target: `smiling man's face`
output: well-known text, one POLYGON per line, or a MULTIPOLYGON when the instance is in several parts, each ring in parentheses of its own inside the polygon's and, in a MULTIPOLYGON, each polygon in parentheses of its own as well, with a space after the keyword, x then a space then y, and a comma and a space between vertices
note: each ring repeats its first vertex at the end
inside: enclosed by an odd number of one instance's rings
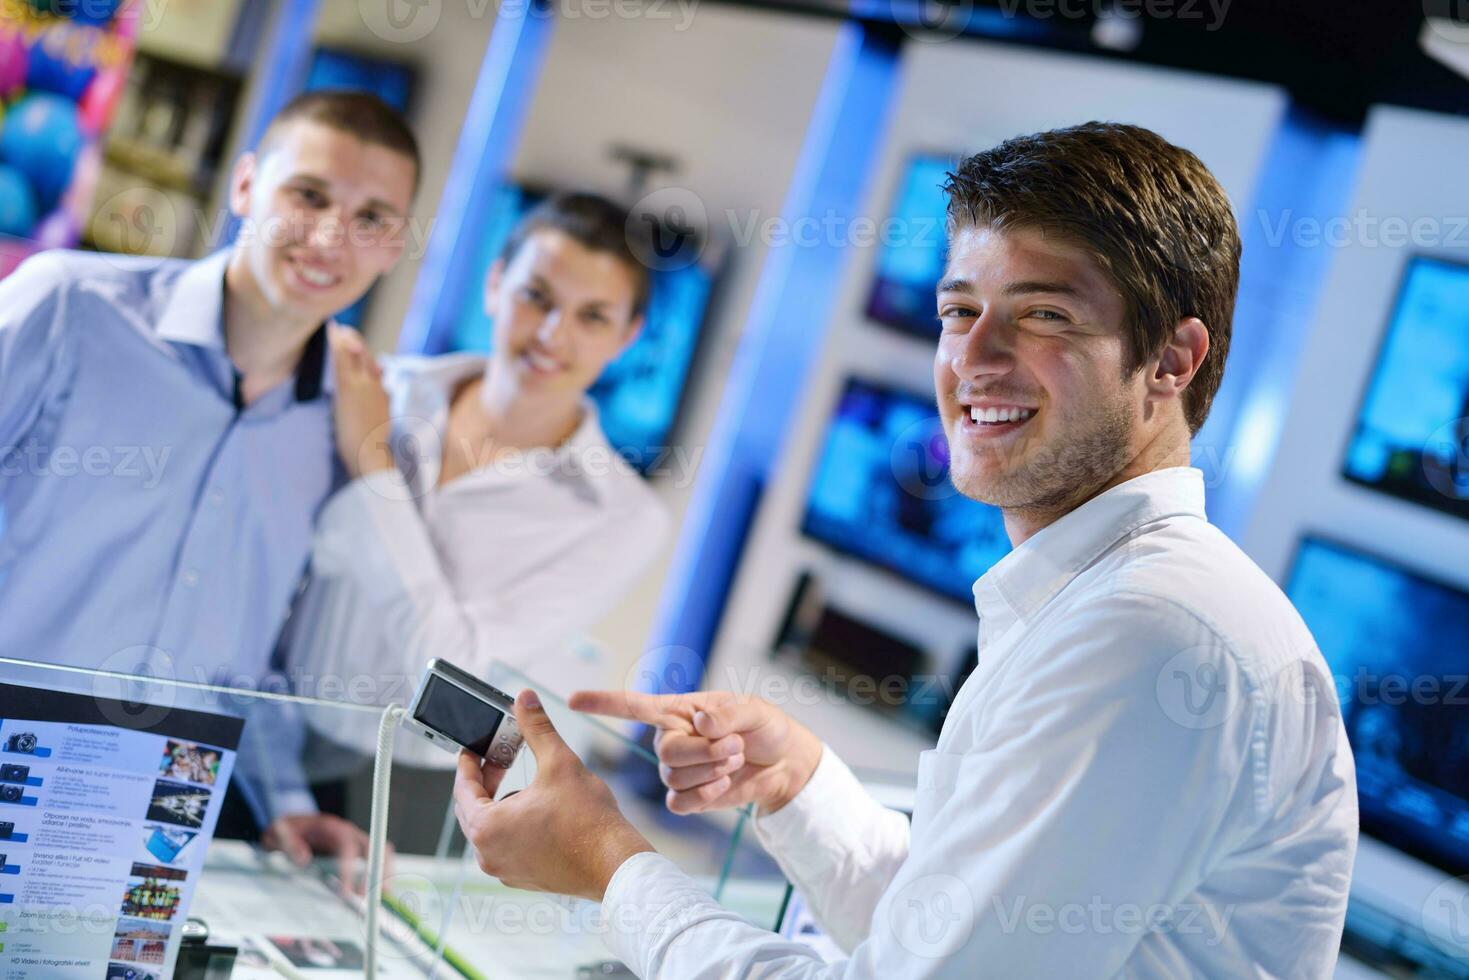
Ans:
POLYGON ((966 227, 952 236, 948 263, 936 297, 942 331, 934 364, 936 396, 951 448, 951 477, 965 495, 1012 511, 1041 513, 1068 509, 1107 486, 1135 454, 1137 430, 1144 411, 1146 390, 1139 372, 1126 372, 1125 299, 1095 260, 1081 249, 1029 227, 996 231, 988 227, 966 227))

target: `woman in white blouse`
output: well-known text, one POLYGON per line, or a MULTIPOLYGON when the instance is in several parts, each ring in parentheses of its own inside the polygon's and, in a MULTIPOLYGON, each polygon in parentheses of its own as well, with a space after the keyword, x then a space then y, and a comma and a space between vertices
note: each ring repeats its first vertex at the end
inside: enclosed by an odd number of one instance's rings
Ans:
MULTIPOLYGON (((540 676, 580 631, 603 616, 646 569, 667 535, 668 517, 654 493, 608 443, 587 392, 608 364, 637 339, 649 290, 649 273, 629 244, 625 210, 594 195, 568 194, 551 197, 524 217, 488 274, 484 302, 494 325, 490 356, 460 354, 375 360, 352 331, 334 336, 337 448, 351 481, 327 503, 320 517, 309 582, 298 602, 285 636, 287 662, 306 693, 325 694, 325 686, 340 684, 337 698, 405 702, 429 658, 440 657, 494 683, 497 664, 540 676)), ((371 733, 315 720, 320 734, 370 752, 371 733)), ((404 760, 451 768, 454 757, 422 742, 404 760)))

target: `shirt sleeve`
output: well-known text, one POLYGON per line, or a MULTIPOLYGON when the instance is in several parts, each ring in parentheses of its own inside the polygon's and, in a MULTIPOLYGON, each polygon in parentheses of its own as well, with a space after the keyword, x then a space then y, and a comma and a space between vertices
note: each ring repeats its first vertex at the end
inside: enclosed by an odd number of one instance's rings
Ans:
POLYGON ((52 404, 65 395, 74 365, 73 332, 67 328, 64 263, 55 255, 42 252, 24 261, 11 275, 0 281, 0 453, 21 443, 52 404))
MULTIPOLYGON (((313 555, 313 575, 352 577, 369 595, 380 612, 390 641, 384 647, 397 650, 398 661, 377 666, 387 673, 414 673, 431 657, 447 657, 471 672, 486 677, 495 661, 523 668, 528 651, 543 650, 599 620, 649 564, 667 533, 668 519, 660 507, 648 507, 630 515, 609 514, 601 529, 570 550, 539 563, 512 587, 489 594, 471 581, 456 581, 441 559, 415 502, 406 492, 399 472, 387 469, 353 481, 331 499, 320 517, 313 555)), ((483 520, 516 520, 516 515, 486 510, 483 520)), ((472 521, 457 532, 473 536, 476 527, 472 521)))
POLYGON ((780 811, 754 820, 757 836, 795 887, 805 896, 822 928, 842 948, 850 953, 866 934, 876 904, 909 852, 909 823, 904 814, 883 807, 872 798, 838 756, 828 746, 806 787, 780 811))
POLYGON ((261 699, 246 707, 246 720, 236 766, 241 792, 262 832, 276 819, 290 815, 316 814, 318 810, 301 762, 305 740, 305 726, 297 704, 261 699))
MULTIPOLYGON (((865 937, 847 960, 830 964, 724 912, 667 862, 646 855, 630 860, 614 877, 604 901, 609 946, 643 978, 737 977, 909 980, 1034 977, 1105 978, 1116 976, 1148 932, 1157 929, 1223 930, 1229 909, 1191 907, 1194 889, 1220 855, 1232 808, 1269 809, 1253 766, 1261 728, 1251 681, 1208 627, 1161 600, 1115 594, 1097 611, 1074 610, 1031 650, 1013 650, 981 700, 949 722, 973 727, 964 752, 926 752, 921 759, 910 851, 878 900, 865 937), (1191 689, 1163 682, 1178 676, 1200 681, 1191 689)), ((1186 964, 1159 964, 1159 973, 1189 972, 1186 964)), ((819 905, 835 898, 806 894, 819 905)))

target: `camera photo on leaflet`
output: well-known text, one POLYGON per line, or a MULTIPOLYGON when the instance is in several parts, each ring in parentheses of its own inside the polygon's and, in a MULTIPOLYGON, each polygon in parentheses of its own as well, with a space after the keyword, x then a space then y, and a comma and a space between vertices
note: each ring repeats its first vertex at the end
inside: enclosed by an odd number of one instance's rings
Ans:
POLYGON ((161 974, 136 965, 123 963, 110 963, 106 976, 106 980, 161 980, 161 974))
POLYGON ((165 960, 167 944, 171 933, 171 925, 141 919, 119 919, 113 938, 113 944, 110 955, 113 960, 129 961, 158 966, 162 966, 165 960))
POLYGON ((214 786, 218 774, 222 754, 220 750, 206 747, 194 743, 169 739, 160 762, 159 774, 167 778, 214 786))
POLYGON ((148 860, 172 864, 179 860, 180 855, 199 834, 196 832, 168 826, 148 824, 143 827, 143 837, 144 857, 148 860))
POLYGON ((207 812, 211 793, 207 790, 196 786, 159 780, 155 784, 145 819, 182 826, 191 829, 202 829, 207 812))
POLYGON ((182 902, 182 885, 178 883, 178 875, 169 873, 174 869, 150 868, 145 876, 137 874, 141 866, 135 865, 127 881, 119 910, 121 915, 163 921, 168 921, 174 918, 182 902))
POLYGON ((504 716, 501 712, 443 678, 430 676, 413 718, 418 722, 453 739, 473 752, 483 757, 488 751, 494 736, 504 716))
POLYGON ((14 764, 2 764, 0 768, 0 782, 21 784, 26 782, 29 777, 30 767, 26 765, 14 764))
POLYGON ((38 747, 38 740, 35 733, 27 731, 12 732, 4 741, 4 752, 30 755, 35 754, 38 747))

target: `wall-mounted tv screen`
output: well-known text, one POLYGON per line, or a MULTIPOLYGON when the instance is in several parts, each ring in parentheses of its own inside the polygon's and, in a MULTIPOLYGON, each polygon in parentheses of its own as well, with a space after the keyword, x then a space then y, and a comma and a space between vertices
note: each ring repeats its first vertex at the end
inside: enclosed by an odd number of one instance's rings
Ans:
MULTIPOLYGON (((717 277, 718 251, 711 246, 694 264, 654 272, 643 330, 638 340, 608 367, 590 393, 599 410, 601 424, 611 445, 642 473, 647 474, 671 453, 670 439, 677 420, 717 277)), ((517 221, 550 192, 506 183, 496 192, 478 243, 473 274, 468 279, 452 341, 455 350, 489 352, 492 341, 492 322, 484 307, 483 288, 488 269, 501 253, 517 221)))
POLYGON ((841 552, 881 566, 938 593, 967 603, 972 601, 972 583, 1011 549, 999 509, 960 495, 948 479, 949 447, 932 400, 860 379, 849 379, 831 418, 817 460, 802 524, 803 533, 841 552))
POLYGON ((1387 843, 1443 867, 1455 876, 1469 871, 1469 684, 1469 593, 1340 544, 1308 536, 1300 543, 1287 584, 1288 594, 1312 632, 1332 672, 1356 762, 1362 828, 1387 843))
MULTIPOLYGON (((415 76, 413 69, 403 64, 332 48, 321 47, 313 52, 304 88, 308 91, 325 90, 352 90, 372 93, 400 112, 407 113, 412 94, 415 76)), ((334 317, 337 322, 361 328, 370 299, 370 293, 334 317)))
POLYGON ((952 155, 922 154, 911 157, 902 173, 888 217, 880 232, 873 279, 868 298, 866 313, 874 321, 927 338, 938 337, 939 327, 935 304, 935 290, 946 262, 946 197, 941 187, 954 164, 952 155))
POLYGON ((1417 255, 1408 261, 1374 372, 1345 458, 1344 475, 1351 481, 1458 516, 1469 518, 1469 266, 1417 255))

